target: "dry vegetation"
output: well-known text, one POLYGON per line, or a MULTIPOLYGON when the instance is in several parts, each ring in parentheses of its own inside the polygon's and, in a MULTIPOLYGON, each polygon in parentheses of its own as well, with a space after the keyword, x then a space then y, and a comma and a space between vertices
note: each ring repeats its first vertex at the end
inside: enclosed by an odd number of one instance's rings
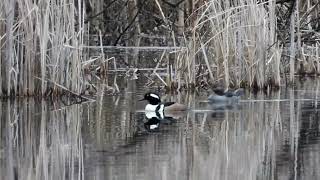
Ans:
MULTIPOLYGON (((164 43, 156 40, 167 37, 164 45, 174 47, 183 46, 185 50, 174 53, 174 60, 165 57, 162 62, 168 70, 167 78, 160 78, 162 83, 174 89, 184 87, 191 88, 212 85, 223 85, 227 87, 234 87, 243 86, 256 88, 277 87, 283 84, 282 78, 293 84, 295 74, 304 75, 316 75, 320 74, 319 43, 319 33, 320 3, 316 0, 242 0, 230 1, 216 0, 204 1, 158 0, 151 2, 139 0, 102 1, 80 0, 55 1, 11 0, 0 1, 0 72, 0 97, 37 95, 46 96, 52 96, 64 94, 79 96, 92 86, 92 76, 98 75, 105 75, 111 69, 115 70, 123 64, 116 64, 115 59, 109 58, 103 47, 112 45, 133 46, 145 46, 152 42, 164 43), (89 56, 92 48, 98 51, 98 56, 89 56)), ((132 63, 127 59, 127 63, 134 66, 143 63, 136 61, 132 63)), ((154 67, 161 68, 157 62, 154 67)))
POLYGON ((82 64, 86 56, 82 46, 86 41, 83 36, 88 33, 87 28, 84 24, 84 5, 79 1, 41 1, 37 2, 32 0, 5 0, 0 2, 0 18, 1 56, 0 54, 1 63, 0 96, 12 96, 17 95, 21 96, 40 95, 56 95, 63 92, 67 92, 73 94, 79 94, 83 88, 83 79, 82 64))
POLYGON ((202 53, 201 58, 205 60, 210 80, 226 86, 247 86, 255 88, 264 88, 268 86, 278 87, 282 85, 281 76, 285 79, 289 72, 290 82, 293 83, 295 74, 303 75, 307 73, 317 75, 319 71, 319 29, 320 25, 318 22, 320 11, 320 5, 318 1, 311 0, 289 1, 278 1, 270 0, 262 1, 244 0, 228 1, 212 0, 200 7, 196 23, 193 29, 196 38, 193 42, 197 45, 193 45, 195 54, 191 54, 191 59, 202 53))

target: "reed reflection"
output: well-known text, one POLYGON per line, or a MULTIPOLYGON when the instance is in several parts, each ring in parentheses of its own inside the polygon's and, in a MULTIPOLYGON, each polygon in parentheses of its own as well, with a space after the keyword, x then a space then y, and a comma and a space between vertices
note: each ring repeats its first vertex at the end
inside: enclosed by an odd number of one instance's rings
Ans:
POLYGON ((0 167, 1 179, 133 179, 250 179, 320 179, 320 163, 319 159, 320 137, 319 108, 317 99, 311 100, 319 94, 314 88, 301 91, 285 90, 269 94, 260 93, 256 95, 249 94, 238 103, 229 105, 211 104, 205 103, 206 97, 185 93, 164 97, 171 101, 177 101, 188 105, 190 110, 182 114, 148 114, 136 110, 143 109, 145 104, 139 104, 136 93, 126 93, 121 96, 98 96, 96 102, 64 107, 59 104, 50 104, 44 101, 36 102, 34 100, 1 102, 0 141, 0 167))
POLYGON ((32 98, 27 101, 15 101, 1 102, 1 122, 0 120, 1 137, 0 148, 1 146, 0 167, 1 178, 11 180, 24 179, 29 180, 64 179, 83 179, 83 147, 81 129, 82 125, 81 114, 81 105, 75 105, 63 108, 56 109, 47 102, 43 101, 39 102, 35 102, 32 98))
MULTIPOLYGON (((139 112, 134 113, 123 109, 129 108, 120 98, 119 105, 119 114, 128 114, 116 120, 107 115, 103 121, 128 122, 132 120, 136 123, 131 130, 130 136, 112 136, 111 142, 122 142, 115 146, 104 146, 98 151, 89 151, 90 157, 86 162, 97 162, 90 165, 87 176, 99 179, 164 179, 263 179, 277 179, 282 177, 309 178, 312 176, 301 172, 314 172, 313 176, 318 177, 320 173, 316 168, 318 163, 311 161, 303 162, 307 159, 315 159, 319 156, 306 149, 301 149, 301 144, 314 149, 320 145, 313 141, 314 145, 305 145, 305 141, 300 138, 300 132, 307 127, 301 125, 306 121, 315 122, 314 111, 309 108, 315 101, 301 101, 300 99, 309 98, 294 91, 284 93, 280 91, 267 95, 260 93, 256 95, 248 94, 245 99, 235 104, 212 104, 204 103, 201 98, 192 94, 184 94, 166 98, 172 101, 179 101, 189 106, 191 110, 179 117, 166 119, 167 115, 155 114, 147 114, 139 112), (307 108, 310 113, 303 113, 307 108)), ((120 132, 127 127, 114 124, 110 128, 120 132)), ((314 97, 310 93, 308 97, 314 97)), ((314 131, 319 132, 318 127, 314 131)))

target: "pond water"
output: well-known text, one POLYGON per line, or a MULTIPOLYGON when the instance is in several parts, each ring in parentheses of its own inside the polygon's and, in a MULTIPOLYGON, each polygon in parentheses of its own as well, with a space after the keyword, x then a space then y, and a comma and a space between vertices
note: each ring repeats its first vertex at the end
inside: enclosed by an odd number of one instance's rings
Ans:
POLYGON ((209 92, 197 93, 161 94, 166 101, 178 101, 187 105, 191 109, 184 113, 176 114, 175 118, 169 118, 165 120, 147 119, 143 110, 146 103, 137 101, 149 89, 130 80, 119 96, 106 96, 102 93, 97 96, 95 101, 72 105, 42 101, 36 101, 32 99, 0 102, 0 179, 17 180, 23 179, 42 180, 52 179, 56 180, 83 179, 107 180, 152 179, 202 179, 242 179, 320 179, 320 149, 319 96, 320 81, 309 80, 291 89, 282 89, 278 92, 267 94, 262 93, 254 95, 248 92, 238 104, 226 105, 210 105, 206 100, 209 92))

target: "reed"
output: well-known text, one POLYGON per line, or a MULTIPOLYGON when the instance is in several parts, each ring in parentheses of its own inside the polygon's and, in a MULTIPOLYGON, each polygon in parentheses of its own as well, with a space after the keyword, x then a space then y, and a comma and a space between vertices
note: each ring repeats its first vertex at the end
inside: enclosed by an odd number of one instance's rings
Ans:
POLYGON ((295 13, 293 13, 291 14, 290 23, 290 82, 292 82, 294 81, 294 77, 295 61, 295 55, 296 51, 295 44, 295 13))
POLYGON ((272 70, 272 64, 276 64, 279 58, 275 58, 275 50, 267 52, 267 48, 276 42, 275 25, 276 21, 275 10, 275 1, 269 1, 259 4, 254 1, 235 1, 231 2, 219 1, 210 1, 202 7, 202 12, 197 23, 193 30, 199 35, 199 41, 195 42, 201 51, 199 49, 196 53, 203 53, 206 65, 210 72, 213 67, 217 67, 216 72, 214 77, 210 76, 211 81, 213 82, 223 76, 223 83, 226 87, 235 86, 248 86, 261 88, 265 86, 272 70), (205 53, 203 46, 208 50, 205 53))
MULTIPOLYGON (((194 62, 196 67, 204 66, 206 70, 208 81, 211 85, 223 85, 226 87, 249 87, 259 89, 269 87, 274 87, 278 88, 281 84, 281 79, 286 78, 286 74, 290 74, 289 81, 294 82, 295 76, 303 74, 306 70, 311 74, 317 72, 320 67, 313 65, 318 63, 318 51, 317 40, 310 42, 308 34, 315 31, 317 24, 313 22, 318 18, 319 7, 320 3, 312 0, 304 1, 299 1, 298 3, 288 2, 288 5, 292 5, 292 9, 286 7, 281 3, 271 0, 262 2, 254 0, 220 1, 211 0, 213 1, 203 2, 189 19, 193 22, 192 27, 192 34, 189 43, 193 44, 188 46, 189 50, 184 52, 187 58, 188 76, 183 79, 188 83, 195 83, 191 72, 197 71, 197 68, 190 68, 194 62), (279 18, 286 19, 288 23, 283 25, 279 18), (290 14, 288 19, 283 13, 290 14), (300 63, 303 59, 305 63, 300 63), (308 31, 304 30, 307 26, 308 31)), ((184 69, 182 64, 177 61, 178 69, 184 69)))
MULTIPOLYGON (((320 4, 317 0, 296 1, 279 3, 279 1, 269 0, 262 2, 255 0, 245 0, 227 1, 217 0, 189 2, 178 4, 176 19, 180 27, 176 27, 172 17, 168 17, 169 9, 163 2, 157 0, 153 3, 140 3, 134 0, 128 4, 122 2, 113 8, 124 7, 124 11, 118 12, 121 19, 130 15, 129 22, 112 22, 117 26, 124 26, 120 32, 115 32, 116 41, 113 43, 139 46, 144 43, 140 39, 148 28, 139 15, 144 7, 152 7, 158 11, 159 18, 167 28, 164 34, 172 40, 175 49, 182 44, 188 48, 181 54, 175 54, 175 60, 168 60, 166 67, 168 71, 167 80, 160 77, 156 74, 161 83, 174 88, 186 87, 192 89, 204 83, 230 87, 243 86, 256 88, 277 87, 281 86, 281 78, 286 78, 287 73, 292 83, 297 74, 315 74, 320 72, 318 36, 317 32, 320 4), (132 41, 124 42, 128 38, 133 36, 132 41), (179 41, 179 37, 184 37, 184 42, 179 41), (186 14, 181 13, 184 7, 186 14), (185 17, 191 12, 191 16, 185 17)), ((97 1, 71 0, 64 1, 60 0, 55 1, 49 0, 35 2, 31 0, 2 0, 0 4, 0 97, 37 95, 44 96, 55 96, 63 94, 78 96, 84 93, 90 79, 89 74, 98 70, 97 65, 104 75, 109 71, 109 57, 105 55, 106 43, 105 37, 107 32, 101 31, 106 26, 105 22, 99 23, 106 15, 102 0, 97 1), (91 46, 93 41, 88 31, 99 32, 100 46, 91 46), (95 47, 99 49, 99 57, 89 57, 89 52, 95 47)), ((135 55, 133 66, 138 67, 138 57, 135 51, 135 55)), ((114 63, 115 71, 121 66, 114 63)), ((106 8, 112 8, 113 0, 106 8)), ((160 47, 164 50, 169 47, 160 47)))
POLYGON ((35 2, 31 0, 5 0, 0 2, 0 46, 1 52, 0 56, 1 60, 1 86, 0 96, 29 96, 33 95, 48 96, 52 96, 66 93, 75 95, 79 95, 83 90, 84 81, 81 63, 87 58, 84 52, 83 45, 88 41, 83 37, 89 32, 87 26, 84 22, 86 14, 84 1, 79 0, 57 1, 51 1, 51 0, 35 2))

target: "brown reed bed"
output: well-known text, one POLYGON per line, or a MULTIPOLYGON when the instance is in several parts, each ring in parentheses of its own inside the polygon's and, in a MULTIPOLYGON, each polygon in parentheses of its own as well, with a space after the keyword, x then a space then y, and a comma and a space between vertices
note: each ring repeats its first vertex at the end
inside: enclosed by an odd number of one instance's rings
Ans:
POLYGON ((1 61, 0 97, 19 96, 55 96, 61 94, 70 94, 78 97, 84 88, 84 81, 83 64, 88 57, 85 51, 82 47, 87 41, 84 35, 89 33, 88 28, 84 23, 85 11, 84 3, 79 3, 73 0, 65 1, 43 1, 35 2, 31 0, 21 1, 22 0, 12 1, 6 0, 0 2, 0 35, 1 39, 0 43, 1 51, 0 57, 1 61))
POLYGON ((191 35, 186 44, 188 49, 179 55, 175 64, 176 69, 181 69, 177 73, 177 77, 172 83, 177 85, 170 88, 177 88, 181 87, 181 78, 184 80, 187 87, 212 86, 223 86, 227 88, 240 87, 245 87, 257 90, 260 89, 273 88, 277 89, 281 86, 294 84, 295 76, 319 76, 319 35, 317 28, 319 24, 314 22, 318 17, 320 7, 320 3, 312 0, 302 1, 298 3, 291 2, 266 1, 262 2, 249 0, 227 1, 212 1, 202 3, 189 20, 193 20, 193 24, 191 35), (291 9, 286 6, 290 5, 291 9))
MULTIPOLYGON (((311 0, 303 1, 296 3, 293 1, 261 1, 239 0, 237 1, 206 1, 196 5, 197 9, 186 20, 190 26, 191 31, 186 31, 184 38, 179 44, 184 44, 184 48, 179 51, 171 51, 171 55, 160 56, 159 61, 155 62, 153 66, 156 69, 150 74, 150 78, 170 90, 206 88, 213 86, 223 86, 227 88, 244 87, 256 90, 263 89, 277 89, 281 86, 293 85, 297 76, 317 76, 320 68, 319 57, 319 36, 317 28, 319 24, 314 22, 318 17, 320 5, 317 1, 311 0), (166 75, 160 77, 156 70, 159 68, 167 68, 166 75), (165 65, 159 66, 160 62, 165 65)), ((161 7, 161 3, 156 3, 162 15, 165 14, 165 9, 161 7)), ((171 37, 177 37, 174 30, 171 37)), ((175 38, 172 38, 172 43, 175 47, 175 38)))
MULTIPOLYGON (((293 84, 296 75, 320 75, 319 46, 319 27, 318 16, 320 9, 320 4, 317 0, 296 1, 277 1, 269 0, 261 2, 256 0, 212 1, 198 1, 192 10, 187 4, 179 4, 178 29, 167 15, 168 11, 161 1, 155 1, 154 7, 158 10, 162 20, 168 28, 167 36, 173 44, 165 49, 177 49, 169 54, 166 50, 151 67, 143 67, 145 63, 139 63, 138 51, 133 52, 134 60, 127 59, 127 72, 133 69, 154 68, 151 79, 156 79, 164 86, 171 90, 205 88, 219 85, 227 88, 240 87, 246 87, 255 89, 276 88, 283 85, 293 84), (161 76, 157 71, 162 68, 166 68, 166 76, 161 76), (184 8, 193 13, 186 18, 182 12, 184 8)), ((101 32, 99 22, 103 17, 103 1, 90 2, 86 1, 47 1, 35 2, 31 0, 0 1, 0 74, 0 97, 21 96, 48 96, 52 97, 64 95, 78 97, 82 97, 87 91, 94 92, 95 86, 93 82, 104 83, 118 91, 116 80, 110 83, 106 80, 109 72, 119 72, 122 67, 115 58, 111 58, 105 50, 108 45, 104 39, 106 32, 101 32), (92 32, 97 34, 98 40, 93 39, 92 32)), ((132 46, 138 50, 140 45, 140 39, 145 26, 138 16, 141 11, 138 7, 138 1, 134 1, 123 13, 135 13, 137 18, 130 18, 130 25, 135 27, 132 35, 134 42, 125 43, 125 47, 132 46), (134 11, 129 12, 132 7, 134 11)), ((119 34, 118 40, 126 37, 126 31, 130 30, 129 26, 119 34)), ((139 4, 145 6, 149 4, 139 4)), ((146 47, 152 49, 155 47, 146 47)))

